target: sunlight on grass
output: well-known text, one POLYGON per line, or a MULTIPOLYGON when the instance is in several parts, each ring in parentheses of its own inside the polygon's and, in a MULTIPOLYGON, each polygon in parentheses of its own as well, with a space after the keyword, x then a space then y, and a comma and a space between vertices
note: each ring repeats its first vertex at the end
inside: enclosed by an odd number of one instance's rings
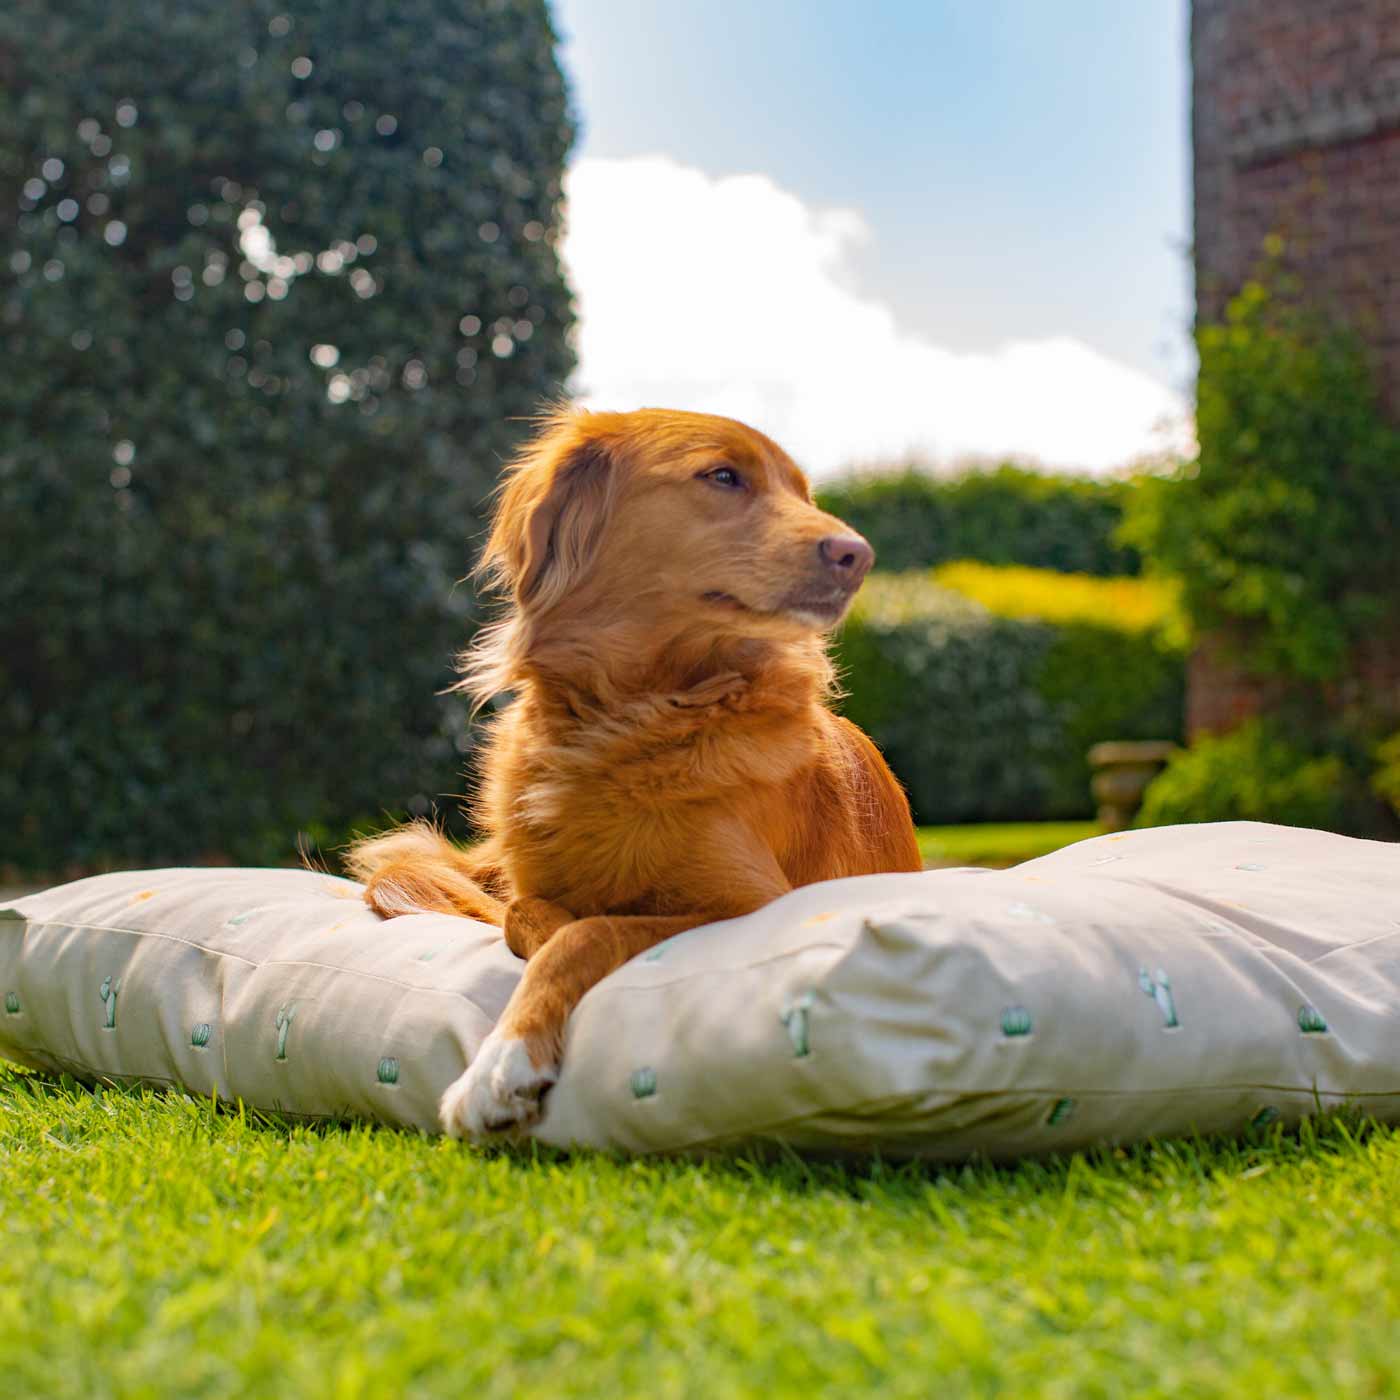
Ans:
POLYGON ((917 830, 920 851, 926 863, 1007 866, 1050 853, 1074 842, 1102 834, 1102 828, 1094 821, 1062 822, 991 823, 922 827, 917 830))
POLYGON ((704 1163, 563 1156, 542 1150, 478 1154, 456 1144, 362 1126, 298 1127, 166 1093, 86 1090, 0 1069, 0 1198, 6 1202, 0 1304, 7 1396, 71 1398, 148 1394, 217 1396, 908 1395, 1190 1396, 1396 1393, 1400 1355, 1385 1319, 1400 1311, 1400 1135, 1333 1119, 1290 1136, 1273 1127, 1246 1143, 1184 1141, 1009 1168, 823 1164, 742 1157, 704 1163))

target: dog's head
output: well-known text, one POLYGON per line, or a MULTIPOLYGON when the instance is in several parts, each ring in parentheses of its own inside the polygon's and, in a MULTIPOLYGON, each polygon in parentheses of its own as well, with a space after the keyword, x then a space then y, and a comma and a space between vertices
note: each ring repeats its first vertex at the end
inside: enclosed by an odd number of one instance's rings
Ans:
POLYGON ((602 635, 603 629, 664 644, 670 638, 788 641, 816 637, 840 621, 873 561, 873 550, 856 532, 814 505, 807 480, 785 452, 766 436, 734 420, 696 413, 648 409, 625 413, 558 411, 507 469, 493 527, 477 571, 511 596, 513 614, 468 655, 466 688, 481 697, 506 684, 506 655, 543 634, 602 635))
POLYGON ((520 608, 539 612, 569 600, 612 613, 711 615, 730 625, 738 615, 788 628, 825 631, 841 619, 874 559, 866 540, 814 504, 806 478, 787 455, 768 437, 734 420, 695 413, 647 409, 629 413, 563 412, 553 418, 510 468, 481 568, 509 588, 520 608))

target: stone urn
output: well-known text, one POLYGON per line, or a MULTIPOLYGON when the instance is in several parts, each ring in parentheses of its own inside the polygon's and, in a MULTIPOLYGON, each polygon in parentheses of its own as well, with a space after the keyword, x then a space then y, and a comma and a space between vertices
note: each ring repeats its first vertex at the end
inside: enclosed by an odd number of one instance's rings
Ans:
POLYGON ((1092 746, 1087 755, 1092 770, 1091 791, 1098 805, 1097 819, 1105 831, 1113 832, 1127 829, 1141 803, 1146 787, 1177 749, 1177 745, 1169 741, 1108 741, 1092 746))

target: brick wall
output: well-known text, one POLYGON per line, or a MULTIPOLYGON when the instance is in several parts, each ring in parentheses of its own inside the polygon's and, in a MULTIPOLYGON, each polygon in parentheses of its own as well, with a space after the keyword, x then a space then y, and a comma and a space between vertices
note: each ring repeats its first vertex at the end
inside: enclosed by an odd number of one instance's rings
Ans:
POLYGON ((1400 412, 1400 0, 1195 0, 1192 23, 1195 262, 1199 314, 1213 320, 1259 260, 1266 234, 1283 234, 1290 261, 1303 272, 1311 294, 1341 310, 1378 352, 1388 401, 1400 412))
MULTIPOLYGON (((1186 730, 1189 736, 1227 732, 1246 719, 1264 713, 1303 689, 1305 683, 1260 677, 1238 665, 1238 644, 1224 631, 1203 638, 1188 662, 1186 730)), ((1400 647, 1390 636, 1376 635, 1358 648, 1342 679, 1321 689, 1331 711, 1340 714, 1382 715, 1400 721, 1400 647)))
MULTIPOLYGON (((1400 0, 1193 0, 1191 37, 1195 198, 1194 254, 1199 318, 1217 320, 1226 302, 1261 261, 1265 236, 1277 233, 1285 239, 1285 261, 1300 273, 1310 296, 1341 314, 1373 349, 1386 405, 1400 418, 1400 0)), ((1192 662, 1188 690, 1188 731, 1224 729, 1276 702, 1279 688, 1252 680, 1234 665, 1227 637, 1210 641, 1192 662)), ((1400 639, 1382 639, 1357 660, 1352 679, 1336 692, 1339 705, 1371 695, 1388 708, 1400 687, 1400 639)))

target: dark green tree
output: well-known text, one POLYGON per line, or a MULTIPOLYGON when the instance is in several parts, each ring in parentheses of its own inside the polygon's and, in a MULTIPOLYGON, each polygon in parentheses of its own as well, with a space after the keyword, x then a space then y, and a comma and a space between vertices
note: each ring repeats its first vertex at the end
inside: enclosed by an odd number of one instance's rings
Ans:
POLYGON ((498 467, 543 399, 557 395, 572 366, 570 297, 558 261, 560 178, 573 129, 545 0, 142 0, 10 0, 0 11, 0 623, 0 862, 49 870, 64 864, 293 856, 298 830, 332 835, 391 810, 418 810, 455 789, 470 740, 462 704, 438 696, 475 617, 468 573, 498 467))

